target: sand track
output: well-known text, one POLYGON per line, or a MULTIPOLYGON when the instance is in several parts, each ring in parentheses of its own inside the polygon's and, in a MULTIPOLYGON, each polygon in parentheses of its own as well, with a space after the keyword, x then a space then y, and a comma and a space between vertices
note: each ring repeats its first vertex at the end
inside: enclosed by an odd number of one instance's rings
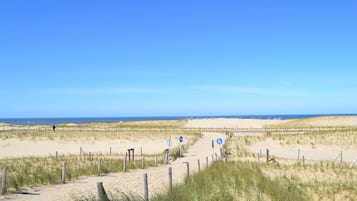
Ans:
MULTIPOLYGON (((197 161, 200 158, 202 170, 206 165, 206 156, 209 156, 209 163, 212 162, 211 156, 212 152, 211 144, 211 140, 220 137, 225 139, 225 135, 217 133, 204 133, 202 137, 188 150, 184 157, 177 160, 168 165, 164 165, 157 167, 153 167, 145 169, 131 170, 127 173, 119 172, 97 177, 88 177, 75 180, 63 185, 48 185, 30 189, 27 192, 31 194, 11 194, 0 197, 3 200, 30 201, 62 201, 73 200, 75 197, 86 196, 90 194, 96 194, 96 182, 103 182, 106 191, 114 193, 117 192, 134 193, 143 196, 143 174, 148 173, 149 192, 149 196, 159 193, 167 191, 168 185, 168 167, 172 167, 173 175, 173 183, 175 184, 183 182, 186 172, 186 164, 183 162, 189 162, 190 166, 190 173, 197 172, 198 168, 197 161)), ((219 154, 219 147, 215 146, 215 152, 219 154)))

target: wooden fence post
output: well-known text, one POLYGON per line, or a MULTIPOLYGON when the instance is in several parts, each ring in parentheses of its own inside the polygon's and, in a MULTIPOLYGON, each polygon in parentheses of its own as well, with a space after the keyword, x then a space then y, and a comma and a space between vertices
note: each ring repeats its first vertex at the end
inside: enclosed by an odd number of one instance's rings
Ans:
MULTIPOLYGON (((123 164, 123 171, 126 172, 127 170, 126 165, 127 157, 128 153, 126 152, 124 157, 123 164)), ((130 160, 130 159, 129 158, 129 160, 130 160)))
POLYGON ((200 172, 200 159, 198 159, 197 163, 198 161, 198 172, 200 172))
POLYGON ((98 177, 99 175, 100 177, 101 173, 102 159, 99 159, 98 164, 98 177))
POLYGON ((148 189, 148 180, 146 172, 144 175, 144 197, 145 201, 148 201, 149 199, 148 192, 149 194, 148 189))
POLYGON ((186 163, 187 171, 187 177, 189 177, 189 162, 183 162, 186 163))
POLYGON ((7 178, 8 168, 6 166, 3 168, 2 179, 2 194, 5 194, 7 191, 7 178))
POLYGON ((157 166, 157 154, 155 152, 155 166, 157 166))
POLYGON ((63 162, 62 173, 62 184, 65 184, 66 182, 66 162, 63 162))
POLYGON ((109 201, 109 200, 106 193, 102 182, 97 182, 98 199, 98 201, 109 201))
POLYGON ((144 169, 145 168, 144 163, 145 165, 144 160, 144 156, 142 156, 142 169, 144 169))
POLYGON ((110 147, 110 151, 109 154, 112 155, 112 147, 110 147))
POLYGON ((206 156, 206 167, 208 167, 208 156, 206 156))
POLYGON ((169 192, 172 192, 172 167, 169 167, 168 169, 169 183, 169 192))
POLYGON ((303 163, 303 167, 305 167, 305 158, 306 157, 302 156, 303 163))
POLYGON ((343 161, 343 152, 341 150, 340 159, 340 163, 344 162, 343 161))
POLYGON ((269 163, 269 149, 266 149, 266 162, 269 163))

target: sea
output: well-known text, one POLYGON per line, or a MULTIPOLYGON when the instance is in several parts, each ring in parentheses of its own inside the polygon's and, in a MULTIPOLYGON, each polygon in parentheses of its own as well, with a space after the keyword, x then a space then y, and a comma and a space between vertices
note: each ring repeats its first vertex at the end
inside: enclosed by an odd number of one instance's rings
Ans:
POLYGON ((220 116, 153 116, 131 117, 70 117, 52 118, 54 117, 48 118, 0 118, 0 122, 4 123, 26 125, 35 125, 39 124, 44 125, 53 125, 67 123, 73 123, 77 124, 95 122, 124 122, 133 121, 156 120, 174 120, 189 119, 212 118, 234 118, 257 119, 280 119, 282 120, 307 118, 323 116, 357 116, 357 114, 290 114, 288 115, 242 115, 220 116))

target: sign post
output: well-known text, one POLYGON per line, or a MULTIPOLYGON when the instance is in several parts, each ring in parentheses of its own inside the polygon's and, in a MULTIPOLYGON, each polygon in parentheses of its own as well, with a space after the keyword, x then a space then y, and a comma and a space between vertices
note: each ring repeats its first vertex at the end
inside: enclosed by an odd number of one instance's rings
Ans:
POLYGON ((217 138, 216 141, 217 143, 220 147, 220 154, 222 158, 223 156, 223 151, 222 147, 223 139, 221 138, 217 138))
POLYGON ((212 161, 214 161, 214 140, 212 138, 212 161))
POLYGON ((179 155, 181 158, 182 154, 181 145, 183 141, 183 137, 182 134, 179 138, 180 145, 179 148, 179 155))

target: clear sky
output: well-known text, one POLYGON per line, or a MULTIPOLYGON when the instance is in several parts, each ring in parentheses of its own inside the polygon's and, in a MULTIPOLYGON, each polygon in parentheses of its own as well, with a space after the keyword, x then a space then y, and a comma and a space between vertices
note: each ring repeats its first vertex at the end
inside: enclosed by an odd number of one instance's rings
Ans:
POLYGON ((64 0, 24 1, 12 0, 1 0, 0 8, 0 118, 13 117, 49 117, 140 116, 211 115, 295 114, 357 113, 357 1, 302 0, 296 1, 281 0, 241 1, 201 1, 187 0, 167 1, 145 0, 141 1, 129 0, 116 1, 64 0))

